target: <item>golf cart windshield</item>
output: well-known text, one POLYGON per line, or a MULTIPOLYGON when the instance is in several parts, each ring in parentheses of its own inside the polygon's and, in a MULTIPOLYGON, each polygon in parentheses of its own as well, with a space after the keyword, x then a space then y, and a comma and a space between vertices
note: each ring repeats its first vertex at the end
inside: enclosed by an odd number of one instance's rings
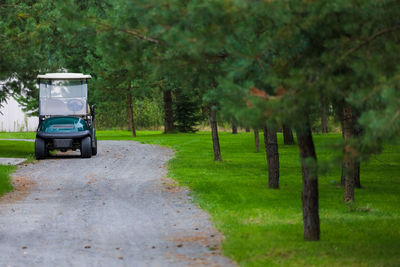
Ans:
POLYGON ((55 115, 59 116, 80 115, 87 115, 88 111, 87 104, 87 84, 86 80, 40 80, 39 90, 40 88, 40 115, 55 115))

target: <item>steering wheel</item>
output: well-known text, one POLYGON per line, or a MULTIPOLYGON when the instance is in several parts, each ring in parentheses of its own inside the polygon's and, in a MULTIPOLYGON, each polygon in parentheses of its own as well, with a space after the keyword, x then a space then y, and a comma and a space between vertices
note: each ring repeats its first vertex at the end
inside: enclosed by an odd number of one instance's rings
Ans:
POLYGON ((68 109, 74 112, 80 111, 84 106, 84 105, 83 101, 76 99, 72 99, 67 102, 67 105, 68 109))

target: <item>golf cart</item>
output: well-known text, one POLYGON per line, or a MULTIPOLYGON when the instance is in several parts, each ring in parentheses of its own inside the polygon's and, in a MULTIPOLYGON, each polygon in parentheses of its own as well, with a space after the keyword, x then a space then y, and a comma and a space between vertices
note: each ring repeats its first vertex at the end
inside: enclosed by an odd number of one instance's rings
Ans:
POLYGON ((95 129, 95 120, 94 107, 89 107, 88 102, 88 81, 92 76, 79 73, 50 73, 43 75, 37 75, 40 93, 39 102, 39 123, 36 136, 35 145, 35 155, 36 159, 43 159, 48 156, 50 150, 59 150, 63 152, 70 150, 80 150, 82 158, 89 158, 93 155, 97 155, 97 141, 95 129))

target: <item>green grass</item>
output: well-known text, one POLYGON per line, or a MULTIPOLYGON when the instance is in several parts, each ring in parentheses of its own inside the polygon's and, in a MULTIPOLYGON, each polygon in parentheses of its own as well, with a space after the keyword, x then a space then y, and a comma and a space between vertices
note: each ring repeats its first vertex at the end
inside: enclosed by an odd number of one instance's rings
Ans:
POLYGON ((34 156, 34 142, 18 141, 12 141, 0 140, 0 157, 21 158, 26 158, 29 160, 33 160, 34 156))
MULTIPOLYGON (((104 130, 102 131, 97 131, 96 135, 99 140, 137 140, 132 137, 132 133, 129 131, 120 131, 104 130)), ((160 131, 137 131, 138 135, 143 138, 147 137, 156 136, 162 136, 162 132, 160 131)))
POLYGON ((37 132, 0 132, 0 139, 35 139, 36 133, 37 132))
POLYGON ((242 133, 235 135, 228 133, 220 133, 220 140, 224 162, 213 162, 212 147, 210 133, 204 132, 193 134, 173 134, 167 135, 156 132, 138 132, 138 137, 133 139, 128 131, 108 132, 98 131, 99 139, 131 139, 146 143, 158 144, 171 147, 176 151, 176 158, 169 162, 169 175, 184 185, 190 187, 197 203, 211 214, 214 224, 224 235, 223 252, 243 266, 275 266, 279 265, 302 266, 306 265, 327 266, 400 266, 400 146, 396 144, 387 146, 383 154, 373 157, 369 162, 362 164, 361 178, 364 189, 356 190, 356 201, 354 205, 348 206, 343 203, 343 188, 337 185, 340 178, 340 165, 332 159, 341 151, 333 153, 332 149, 340 140, 340 134, 314 135, 319 161, 332 168, 319 178, 321 230, 321 242, 304 242, 303 237, 303 230, 301 206, 301 174, 297 146, 284 146, 279 135, 281 174, 279 190, 267 189, 267 169, 264 151, 255 152, 252 133, 242 133))
POLYGON ((304 242, 301 206, 301 177, 297 146, 284 146, 279 135, 279 146, 281 170, 280 190, 267 189, 267 169, 264 151, 255 152, 252 133, 240 133, 236 135, 221 132, 220 139, 224 162, 213 162, 212 146, 210 132, 199 132, 195 134, 172 134, 166 135, 159 132, 150 132, 138 131, 138 138, 132 138, 129 131, 98 131, 98 139, 103 140, 132 140, 172 147, 176 152, 176 158, 169 162, 169 175, 181 184, 191 188, 196 202, 211 214, 214 224, 224 235, 223 252, 243 266, 302 266, 306 265, 325 266, 400 266, 400 144, 387 145, 381 155, 375 156, 361 166, 361 180, 364 188, 356 190, 356 201, 354 205, 344 205, 343 200, 343 188, 337 185, 340 178, 340 164, 333 160, 340 151, 334 153, 332 149, 342 137, 338 134, 314 135, 319 161, 332 168, 319 177, 321 232, 321 242, 304 242))
MULTIPOLYGON (((34 142, 16 141, 12 141, 0 140, 0 157, 19 158, 26 158, 30 161, 32 161, 34 157, 34 142)), ((11 191, 13 188, 10 182, 10 174, 17 168, 14 166, 4 165, 0 165, 0 196, 7 192, 11 191)), ((16 136, 22 136, 26 133, 8 133, 9 137, 0 137, 1 138, 16 138, 16 136), (15 136, 12 135, 15 134, 15 136)), ((26 138, 25 136, 20 138, 26 138)), ((4 133, 0 133, 0 135, 4 133)))
POLYGON ((0 196, 12 190, 13 189, 10 179, 11 179, 10 175, 16 168, 15 166, 7 165, 0 165, 0 196))

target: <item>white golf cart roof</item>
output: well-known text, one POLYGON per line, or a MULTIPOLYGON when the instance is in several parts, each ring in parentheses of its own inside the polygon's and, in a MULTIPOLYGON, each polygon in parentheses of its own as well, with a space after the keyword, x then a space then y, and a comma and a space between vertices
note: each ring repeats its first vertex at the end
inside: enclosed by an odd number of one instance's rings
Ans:
POLYGON ((81 73, 49 73, 42 75, 38 75, 37 78, 40 79, 60 80, 75 80, 86 79, 90 79, 92 78, 91 75, 85 75, 81 73))

